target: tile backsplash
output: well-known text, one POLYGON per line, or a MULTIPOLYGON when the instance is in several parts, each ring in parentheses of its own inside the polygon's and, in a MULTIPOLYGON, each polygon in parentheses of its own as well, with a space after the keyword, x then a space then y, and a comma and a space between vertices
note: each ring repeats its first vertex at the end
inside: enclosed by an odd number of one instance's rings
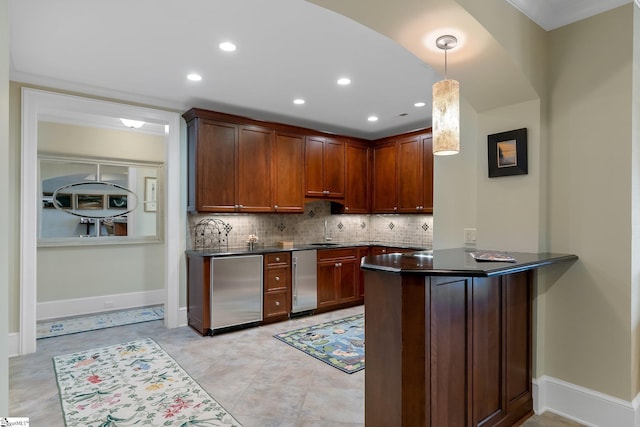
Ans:
POLYGON ((327 236, 334 242, 364 242, 373 241, 388 244, 414 245, 420 247, 431 248, 433 239, 433 216, 429 214, 419 215, 386 214, 330 215, 330 201, 318 201, 305 204, 304 214, 189 214, 188 219, 189 230, 187 248, 192 249, 215 246, 220 238, 230 248, 246 247, 249 234, 254 234, 258 236, 257 246, 274 246, 279 241, 293 241, 294 245, 324 241, 324 225, 327 220, 327 236), (207 237, 203 240, 202 231, 205 221, 208 226, 207 237))

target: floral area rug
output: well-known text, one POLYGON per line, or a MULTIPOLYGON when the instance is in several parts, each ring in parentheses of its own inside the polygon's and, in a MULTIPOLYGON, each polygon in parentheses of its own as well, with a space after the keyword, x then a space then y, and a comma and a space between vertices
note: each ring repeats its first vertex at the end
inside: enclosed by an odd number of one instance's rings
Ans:
POLYGON ((349 317, 274 335, 274 337, 326 363, 347 373, 353 373, 364 369, 365 358, 364 353, 364 314, 349 317))
POLYGON ((192 426, 208 427, 215 426, 241 426, 236 420, 198 384, 151 338, 54 357, 54 364, 66 427, 178 426, 183 427, 192 426))
POLYGON ((164 318, 164 308, 162 305, 126 310, 117 311, 92 315, 66 318, 62 319, 42 321, 37 321, 36 333, 37 339, 53 337, 106 328, 150 321, 156 320, 160 320, 164 318))

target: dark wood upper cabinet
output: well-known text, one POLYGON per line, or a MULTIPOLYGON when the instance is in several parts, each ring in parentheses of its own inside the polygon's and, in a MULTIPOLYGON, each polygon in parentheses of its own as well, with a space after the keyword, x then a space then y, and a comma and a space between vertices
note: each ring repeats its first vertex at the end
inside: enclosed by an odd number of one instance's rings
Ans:
POLYGON ((272 210, 272 179, 271 181, 273 130, 252 126, 239 126, 237 181, 238 185, 236 197, 239 212, 266 212, 272 210))
POLYGON ((275 138, 273 154, 273 206, 275 212, 302 213, 304 210, 304 136, 277 132, 275 138))
POLYGON ((366 145, 347 143, 346 148, 346 183, 344 205, 344 209, 345 213, 370 213, 370 181, 369 177, 370 161, 370 153, 371 149, 366 145))
POLYGON ((374 171, 373 190, 373 202, 372 211, 376 213, 431 213, 433 209, 433 158, 431 140, 431 133, 413 133, 398 137, 386 139, 374 147, 374 156, 373 167, 374 171))
POLYGON ((188 137, 189 141, 188 160, 190 173, 188 182, 189 206, 189 211, 212 212, 234 212, 236 203, 235 195, 236 187, 237 149, 238 128, 236 125, 203 119, 196 119, 188 123, 188 137))
POLYGON ((395 142, 389 142, 374 147, 373 152, 373 196, 372 211, 378 213, 393 213, 397 212, 397 169, 397 151, 395 142))
POLYGON ((329 198, 338 199, 344 198, 345 190, 345 142, 339 139, 326 137, 309 136, 306 138, 305 151, 305 195, 308 197, 329 198))
POLYGON ((242 117, 194 108, 182 114, 187 122, 188 164, 188 212, 264 212, 303 213, 305 199, 324 199, 332 201, 331 213, 429 213, 433 211, 433 156, 431 152, 431 132, 418 131, 374 141, 335 136, 284 124, 262 122, 242 117))

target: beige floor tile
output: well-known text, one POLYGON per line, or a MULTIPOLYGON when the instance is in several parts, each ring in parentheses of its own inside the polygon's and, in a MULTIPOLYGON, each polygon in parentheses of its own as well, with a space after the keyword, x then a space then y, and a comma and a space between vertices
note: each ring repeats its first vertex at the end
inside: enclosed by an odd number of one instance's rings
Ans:
MULTIPOLYGON (((10 358, 10 416, 28 416, 33 426, 64 426, 52 360, 53 356, 150 337, 154 339, 215 399, 246 427, 364 427, 364 371, 346 374, 272 337, 277 333, 361 313, 362 306, 319 315, 306 317, 212 337, 202 337, 188 327, 165 329, 162 320, 46 339, 38 340, 36 354, 10 358)), ((544 414, 525 421, 525 427, 578 426, 580 425, 552 414, 544 414)))

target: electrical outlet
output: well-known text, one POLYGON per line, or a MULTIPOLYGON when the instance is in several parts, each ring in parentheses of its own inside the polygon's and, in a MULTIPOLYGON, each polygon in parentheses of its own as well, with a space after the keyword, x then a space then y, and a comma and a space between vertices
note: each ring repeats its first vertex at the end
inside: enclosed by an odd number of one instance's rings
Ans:
POLYGON ((476 229, 474 228, 465 228, 464 231, 464 244, 468 246, 470 245, 475 246, 476 242, 476 229))

